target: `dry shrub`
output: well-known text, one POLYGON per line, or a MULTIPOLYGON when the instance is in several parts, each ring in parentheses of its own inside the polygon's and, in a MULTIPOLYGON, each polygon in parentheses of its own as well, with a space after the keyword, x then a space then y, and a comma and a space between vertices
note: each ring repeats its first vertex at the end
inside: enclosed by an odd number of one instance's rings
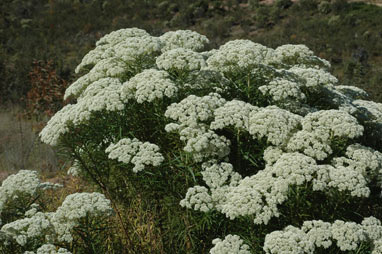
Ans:
POLYGON ((54 67, 53 61, 34 61, 32 70, 29 74, 29 77, 31 86, 24 100, 26 104, 25 114, 29 117, 36 116, 43 114, 50 117, 56 112, 64 106, 63 96, 68 85, 67 81, 58 76, 54 67))

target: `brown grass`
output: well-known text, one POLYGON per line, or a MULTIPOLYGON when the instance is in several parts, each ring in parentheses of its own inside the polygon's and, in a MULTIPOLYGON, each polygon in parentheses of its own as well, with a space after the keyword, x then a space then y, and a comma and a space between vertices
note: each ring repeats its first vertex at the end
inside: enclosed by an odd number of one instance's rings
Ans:
POLYGON ((0 181, 8 175, 21 169, 39 170, 52 172, 57 170, 60 166, 55 151, 49 146, 42 143, 39 139, 38 134, 43 124, 34 120, 28 120, 22 117, 22 111, 20 107, 16 105, 8 105, 0 109, 0 181))

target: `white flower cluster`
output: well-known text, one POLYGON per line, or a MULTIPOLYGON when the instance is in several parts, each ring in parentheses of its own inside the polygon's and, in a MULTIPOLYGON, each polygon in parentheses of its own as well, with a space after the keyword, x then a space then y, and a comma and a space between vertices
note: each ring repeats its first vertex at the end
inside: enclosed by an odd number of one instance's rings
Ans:
POLYGON ((314 52, 304 45, 297 45, 287 44, 278 47, 274 50, 273 57, 274 58, 269 61, 273 64, 282 64, 292 66, 313 67, 318 68, 323 67, 327 69, 330 68, 330 63, 327 61, 318 57, 314 56, 314 52))
POLYGON ((51 214, 51 221, 54 227, 55 233, 59 241, 67 242, 69 243, 73 241, 72 229, 80 224, 82 219, 87 218, 104 218, 110 216, 112 212, 112 209, 110 205, 110 202, 103 194, 94 192, 95 193, 77 193, 67 196, 62 204, 55 212, 51 214))
POLYGON ((382 167, 382 153, 378 151, 373 150, 372 148, 363 146, 359 144, 354 144, 349 146, 348 146, 346 151, 346 155, 351 161, 347 160, 346 163, 354 167, 364 175, 368 174, 375 175, 381 173, 382 167))
POLYGON ((148 36, 143 36, 139 37, 130 37, 108 49, 105 53, 108 54, 113 55, 118 58, 127 63, 133 63, 137 61, 141 60, 142 57, 153 56, 159 55, 163 45, 160 39, 156 37, 148 36))
POLYGON ((323 86, 333 85, 337 84, 338 80, 338 79, 329 73, 322 69, 308 68, 303 68, 296 66, 292 67, 288 71, 295 74, 296 75, 304 81, 304 86, 310 90, 312 91, 316 91, 322 87, 323 86))
POLYGON ((302 124, 303 130, 314 132, 318 131, 327 133, 331 136, 337 137, 354 138, 362 136, 364 130, 363 126, 359 124, 356 118, 345 112, 338 110, 322 110, 317 112, 311 113, 304 117, 302 124))
POLYGON ((208 189, 205 187, 196 185, 196 186, 189 188, 186 194, 186 196, 180 203, 181 206, 196 210, 197 211, 207 212, 213 209, 213 204, 212 199, 208 192, 208 189))
MULTIPOLYGON (((80 115, 85 114, 89 114, 92 112, 104 110, 111 111, 115 111, 124 109, 124 105, 121 99, 121 91, 122 84, 118 79, 112 78, 104 78, 92 83, 83 93, 78 99, 76 105, 75 103, 76 114, 80 115)), ((86 117, 77 116, 72 120, 76 124, 89 119, 86 117)))
MULTIPOLYGON (((28 203, 35 198, 39 191, 51 188, 61 187, 61 185, 49 183, 43 183, 39 180, 37 171, 25 170, 20 170, 17 174, 9 175, 2 183, 0 190, 0 216, 3 209, 6 209, 7 202, 12 202, 20 197, 25 195, 29 197, 28 203)), ((1 219, 0 222, 1 225, 1 219)))
POLYGON ((88 67, 93 67, 98 62, 105 59, 107 57, 104 55, 106 50, 107 49, 111 46, 109 45, 101 45, 103 46, 99 46, 92 50, 87 53, 83 58, 80 64, 76 67, 75 72, 76 73, 78 73, 88 67))
POLYGON ((63 248, 60 248, 57 250, 56 246, 55 246, 51 244, 44 244, 34 252, 32 251, 27 251, 23 253, 26 254, 70 254, 72 253, 63 248))
POLYGON ((175 83, 170 80, 167 72, 154 69, 147 69, 133 77, 128 81, 123 84, 122 91, 122 99, 126 102, 130 99, 135 99, 139 103, 150 102, 156 99, 161 99, 165 96, 169 98, 174 96, 178 90, 175 83))
POLYGON ((347 157, 335 157, 331 162, 332 165, 320 165, 319 167, 317 181, 317 188, 322 190, 327 187, 331 187, 336 188, 341 191, 349 191, 351 196, 364 197, 368 197, 370 193, 370 190, 367 185, 369 180, 380 174, 382 166, 382 158, 381 153, 370 148, 358 144, 354 144, 347 147, 346 154, 347 157))
POLYGON ((343 111, 337 110, 322 110, 317 112, 311 113, 305 116, 301 122, 303 129, 295 133, 290 139, 287 145, 287 151, 299 151, 318 160, 322 160, 326 158, 332 153, 331 142, 334 137, 350 139, 362 136, 363 132, 363 126, 358 123, 356 118, 343 111))
POLYGON ((369 121, 377 122, 378 123, 382 123, 382 103, 378 103, 371 101, 362 100, 358 99, 359 100, 354 100, 352 103, 362 112, 368 117, 369 121))
POLYGON ((216 164, 212 162, 203 163, 203 172, 202 170, 203 179, 206 183, 210 189, 210 192, 205 186, 196 186, 189 188, 184 199, 180 203, 181 206, 200 211, 205 212, 212 210, 214 208, 219 209, 220 205, 225 201, 225 196, 229 190, 229 187, 233 187, 237 186, 242 178, 238 173, 233 171, 233 166, 228 163, 224 163, 216 164))
POLYGON ((145 31, 140 29, 134 28, 129 28, 127 29, 122 29, 115 31, 111 32, 110 34, 106 35, 99 40, 96 44, 97 47, 89 52, 89 53, 85 55, 81 62, 76 68, 75 72, 78 73, 85 68, 89 66, 91 67, 100 61, 109 57, 105 53, 106 50, 130 37, 135 37, 148 36, 149 34, 145 31))
POLYGON ((240 174, 234 171, 232 164, 223 162, 223 163, 218 164, 212 163, 212 165, 207 165, 210 163, 204 163, 203 166, 203 170, 201 173, 203 177, 204 182, 212 189, 216 189, 221 187, 225 185, 233 186, 237 186, 242 178, 240 174))
POLYGON ((303 58, 307 57, 314 56, 314 53, 306 46, 302 44, 296 44, 298 45, 290 44, 286 44, 281 46, 280 46, 275 49, 275 55, 279 58, 283 59, 284 58, 295 58, 295 57, 299 58, 303 58))
POLYGON ((1 229, 1 232, 5 233, 9 237, 13 238, 19 245, 24 246, 30 241, 34 239, 38 239, 45 236, 49 237, 53 232, 52 228, 53 226, 50 220, 50 215, 52 214, 46 213, 38 212, 30 217, 25 218, 14 221, 4 225, 1 229))
POLYGON ((116 31, 110 32, 112 33, 106 35, 96 42, 96 48, 92 50, 86 55, 84 57, 81 62, 76 68, 76 74, 87 67, 92 67, 100 61, 109 58, 111 52, 106 51, 111 49, 116 45, 130 38, 134 38, 146 36, 146 37, 150 35, 147 32, 141 29, 135 28, 130 28, 126 29, 121 29, 116 31))
POLYGON ((283 154, 273 166, 268 166, 254 175, 241 180, 237 186, 227 189, 226 198, 222 200, 224 202, 218 206, 224 214, 231 219, 233 219, 239 216, 255 215, 254 223, 259 224, 264 223, 266 225, 273 216, 279 217, 279 214, 277 206, 282 203, 287 199, 288 189, 290 185, 300 185, 311 180, 313 175, 316 163, 312 158, 296 153, 291 154, 283 154))
POLYGON ((200 162, 206 159, 216 158, 219 159, 226 157, 230 152, 230 140, 223 136, 219 136, 214 132, 210 130, 206 131, 202 128, 199 129, 197 128, 192 129, 186 128, 179 133, 187 138, 187 143, 185 147, 184 146, 184 151, 188 152, 193 154, 193 157, 196 162, 200 162))
POLYGON ((114 57, 110 57, 100 61, 94 66, 90 72, 82 76, 67 88, 65 92, 64 99, 66 99, 72 96, 77 98, 81 96, 85 89, 89 87, 92 83, 97 81, 101 79, 110 78, 120 78, 127 70, 127 66, 125 62, 118 58, 114 57))
POLYGON ((272 146, 268 146, 264 151, 263 159, 267 164, 268 165, 273 165, 281 156, 284 152, 278 147, 272 146))
POLYGON ((278 146, 286 144, 290 137, 299 127, 301 123, 302 117, 298 115, 292 113, 286 110, 281 109, 276 106, 270 106, 251 112, 249 120, 249 133, 256 138, 261 138, 266 137, 268 142, 274 145, 278 146))
POLYGON ((266 235, 264 244, 263 249, 267 254, 303 254, 307 253, 312 254, 314 253, 314 243, 307 238, 303 231, 297 228, 292 226, 288 226, 282 231, 275 231, 271 233, 266 235))
POLYGON ((37 192, 40 184, 40 180, 39 180, 37 171, 25 170, 20 170, 17 174, 13 174, 9 176, 4 180, 0 189, 0 193, 1 193, 0 197, 3 202, 2 203, 6 200, 10 198, 16 198, 17 194, 26 194, 32 196, 37 192))
POLYGON ((340 191, 350 191, 351 196, 364 197, 368 197, 370 193, 370 189, 367 186, 367 182, 365 178, 362 173, 355 169, 351 167, 346 167, 338 165, 334 168, 330 168, 329 173, 329 180, 328 187, 332 187, 336 188, 340 191))
POLYGON ((217 108, 214 112, 214 120, 211 122, 210 127, 213 130, 222 129, 229 126, 232 126, 237 129, 241 129, 248 130, 249 126, 249 118, 251 113, 260 109, 259 108, 248 103, 234 99, 234 100, 226 102, 223 106, 217 108))
POLYGON ((52 117, 40 134, 40 138, 44 143, 52 145, 57 145, 58 141, 61 136, 69 131, 69 125, 72 124, 76 126, 90 119, 92 112, 103 111, 101 110, 112 111, 116 111, 123 110, 125 107, 121 97, 121 92, 122 84, 117 78, 103 78, 94 82, 86 88, 82 95, 78 99, 77 104, 69 104, 65 106, 52 117))
POLYGON ((226 102, 219 94, 213 93, 203 97, 198 97, 194 95, 189 96, 178 103, 174 103, 169 106, 165 112, 165 116, 179 122, 167 124, 165 128, 167 132, 177 131, 180 135, 180 139, 188 142, 184 148, 185 151, 193 153, 194 160, 199 162, 206 158, 212 158, 216 157, 220 159, 228 155, 230 151, 229 147, 230 142, 226 137, 217 135, 216 133, 208 128, 208 121, 212 120, 215 110, 226 102))
POLYGON ((151 165, 155 167, 160 165, 164 161, 164 157, 159 152, 160 149, 157 145, 146 142, 142 142, 135 138, 133 139, 125 138, 120 140, 115 144, 111 144, 105 151, 110 159, 116 159, 121 162, 126 163, 131 163, 135 165, 132 170, 136 173, 143 170, 146 166, 151 165))
POLYGON ((246 244, 244 244, 244 242, 239 236, 235 235, 230 235, 229 233, 222 241, 220 238, 214 239, 212 243, 215 245, 210 251, 210 254, 251 254, 249 246, 246 244))
POLYGON ((283 154, 273 166, 268 166, 263 170, 252 176, 241 179, 241 176, 233 171, 232 165, 225 163, 218 165, 214 165, 206 169, 203 173, 203 178, 209 186, 209 191, 206 187, 194 186, 199 188, 197 193, 193 190, 187 192, 186 198, 182 200, 181 205, 195 209, 194 195, 198 194, 198 201, 210 209, 214 208, 223 213, 232 220, 239 216, 256 215, 254 222, 257 224, 263 223, 267 224, 272 217, 280 215, 276 206, 286 201, 289 185, 295 184, 300 185, 311 180, 316 165, 314 159, 297 153, 294 154, 283 154))
POLYGON ((334 239, 336 244, 342 251, 347 251, 356 250, 362 241, 373 241, 374 247, 373 254, 381 253, 380 246, 380 241, 382 234, 382 227, 380 221, 373 217, 368 217, 363 220, 361 224, 357 224, 353 222, 345 222, 341 220, 337 220, 333 223, 324 222, 319 220, 307 221, 304 222, 301 228, 297 228, 293 226, 287 226, 283 231, 275 231, 267 235, 266 235, 263 249, 268 254, 289 254, 302 253, 313 254, 317 247, 329 248, 333 243, 334 239))
POLYGON ((302 101, 306 99, 306 95, 300 90, 301 84, 287 79, 281 78, 277 78, 267 84, 267 85, 260 86, 259 89, 264 95, 267 94, 271 95, 272 99, 276 102, 280 101, 293 100, 302 101))
POLYGON ((58 144, 58 142, 61 136, 69 131, 69 128, 67 124, 73 117, 71 113, 72 112, 75 105, 69 104, 65 106, 62 109, 55 113, 55 115, 49 120, 47 124, 44 128, 40 133, 39 136, 42 142, 53 146, 58 144))
MULTIPOLYGON (((19 195, 28 195, 33 196, 27 203, 30 209, 26 212, 22 218, 8 223, 2 226, 0 232, 5 238, 5 242, 14 241, 21 246, 25 246, 33 242, 35 246, 40 241, 51 243, 57 240, 69 242, 73 241, 72 229, 80 224, 83 218, 92 218, 96 217, 101 218, 111 215, 112 210, 110 206, 110 201, 105 198, 105 196, 99 193, 78 193, 67 196, 62 205, 54 212, 43 213, 38 211, 38 204, 30 204, 31 200, 35 200, 37 191, 40 189, 53 188, 58 187, 54 184, 48 183, 40 183, 36 171, 21 170, 18 174, 12 175, 5 180, 0 188, 2 206, 7 199, 15 199, 19 195)), ((62 249, 57 252, 43 252, 49 249, 56 251, 56 247, 49 244, 47 246, 43 246, 37 250, 37 253, 70 253, 62 249)), ((35 253, 30 251, 26 253, 35 253)))
POLYGON ((359 144, 355 144, 347 147, 346 154, 347 157, 337 157, 332 160, 333 167, 329 166, 327 173, 328 182, 327 183, 328 187, 334 187, 341 191, 350 191, 351 196, 368 197, 370 193, 370 189, 367 186, 368 180, 380 174, 382 167, 382 154, 368 147, 363 146, 359 144))
POLYGON ((207 66, 206 65, 205 60, 201 54, 196 52, 189 49, 181 48, 177 48, 165 52, 156 59, 156 63, 158 68, 168 71, 183 71, 187 72, 192 71, 197 71, 207 66))
POLYGON ((67 174, 75 177, 80 176, 81 172, 81 169, 79 165, 79 162, 75 160, 72 164, 70 168, 68 169, 67 174))
POLYGON ((134 28, 119 30, 105 36, 97 42, 97 47, 86 55, 80 64, 76 69, 76 73, 87 67, 91 67, 90 71, 81 77, 66 89, 64 98, 77 97, 91 84, 96 81, 103 78, 120 78, 124 79, 124 75, 129 72, 131 68, 135 69, 135 65, 141 65, 145 67, 147 63, 153 65, 156 56, 160 54, 163 44, 159 38, 150 36, 146 31, 139 29, 134 28))
POLYGON ((107 45, 112 46, 117 44, 121 42, 130 37, 140 37, 149 35, 146 31, 141 29, 135 28, 125 28, 127 29, 122 29, 115 31, 112 32, 104 36, 98 41, 96 42, 96 46, 107 45))
POLYGON ((277 206, 283 203, 287 198, 289 186, 295 185, 299 186, 312 181, 314 191, 335 188, 341 191, 349 191, 351 196, 368 197, 370 193, 367 183, 366 172, 380 173, 381 167, 381 154, 358 145, 348 147, 347 154, 348 158, 335 158, 332 165, 317 165, 315 159, 299 153, 285 153, 277 147, 269 147, 263 155, 267 163, 265 169, 261 170, 256 174, 242 179, 238 173, 234 172, 231 164, 227 163, 215 164, 209 167, 204 167, 204 171, 202 171, 203 179, 209 188, 199 186, 189 189, 185 198, 181 201, 181 205, 186 207, 204 211, 215 209, 225 214, 231 219, 241 216, 255 215, 254 224, 267 224, 272 217, 280 215, 277 206))
POLYGON ((210 93, 208 96, 198 97, 194 95, 191 95, 184 99, 180 102, 171 104, 167 109, 165 113, 165 116, 179 122, 184 125, 193 127, 198 125, 203 122, 206 122, 212 118, 214 114, 215 109, 223 105, 226 101, 219 94, 215 93, 210 93))
POLYGON ((328 157, 333 152, 330 144, 329 135, 326 133, 322 133, 312 132, 304 130, 300 130, 291 137, 287 145, 287 150, 293 152, 298 151, 318 160, 322 160, 328 157), (320 134, 327 134, 325 135, 318 135, 320 134))
MULTIPOLYGON (((360 88, 354 86, 338 85, 334 87, 336 90, 341 92, 352 99, 355 100, 367 98, 369 96, 367 92, 360 88)), ((370 102, 369 100, 368 102, 370 102)))
POLYGON ((189 30, 178 30, 176 31, 170 31, 165 33, 161 36, 159 37, 164 45, 162 49, 163 52, 173 49, 180 48, 190 49, 194 51, 202 51, 204 48, 209 42, 208 38, 205 36, 193 31, 189 30))
POLYGON ((219 48, 219 50, 215 51, 207 60, 208 69, 219 71, 224 73, 239 72, 245 73, 246 71, 250 71, 256 67, 260 65, 264 65, 268 63, 268 60, 273 53, 273 50, 264 46, 260 44, 255 43, 249 40, 235 40, 226 43, 219 48))

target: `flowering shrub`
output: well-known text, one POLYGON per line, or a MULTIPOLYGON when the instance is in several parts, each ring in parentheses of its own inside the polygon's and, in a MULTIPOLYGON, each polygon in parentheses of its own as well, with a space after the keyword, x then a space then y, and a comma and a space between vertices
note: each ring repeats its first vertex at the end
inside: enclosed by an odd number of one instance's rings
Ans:
MULTIPOLYGON (((70 249, 77 244, 83 244, 88 245, 90 241, 97 241, 97 235, 103 232, 98 227, 104 223, 107 218, 112 212, 110 205, 110 201, 106 199, 104 195, 99 193, 77 193, 67 196, 61 206, 54 212, 48 212, 44 211, 46 205, 41 195, 46 195, 43 191, 49 189, 63 187, 59 185, 50 183, 41 183, 38 178, 36 171, 22 170, 20 172, 5 179, 0 189, 2 201, 1 202, 2 220, 0 232, 1 242, 0 247, 3 253, 13 253, 44 254, 48 253, 59 254, 70 254, 70 249)), ((93 242, 93 249, 97 242, 93 242)))
POLYGON ((11 175, 4 180, 0 188, 0 225, 3 225, 14 220, 19 218, 29 210, 35 206, 39 205, 35 203, 43 193, 44 190, 61 187, 63 187, 58 184, 54 184, 47 182, 42 183, 39 179, 36 171, 25 170, 21 170, 16 174, 11 175))
POLYGON ((367 94, 359 88, 338 85, 337 79, 329 73, 330 63, 316 56, 305 45, 285 45, 274 49, 246 40, 231 41, 212 51, 203 51, 208 38, 195 32, 184 30, 168 32, 158 38, 136 28, 118 30, 100 39, 95 49, 87 54, 76 70, 84 74, 66 90, 65 98, 71 97, 75 103, 68 104, 51 119, 40 134, 41 140, 47 144, 66 147, 74 161, 71 172, 90 180, 115 202, 126 206, 137 196, 143 199, 147 208, 158 214, 161 218, 157 225, 163 233, 162 242, 170 253, 235 253, 313 253, 316 248, 329 248, 329 253, 351 250, 380 252, 380 221, 372 218, 379 209, 369 209, 379 202, 380 184, 382 169, 382 147, 378 141, 381 137, 382 105, 367 100, 367 94))

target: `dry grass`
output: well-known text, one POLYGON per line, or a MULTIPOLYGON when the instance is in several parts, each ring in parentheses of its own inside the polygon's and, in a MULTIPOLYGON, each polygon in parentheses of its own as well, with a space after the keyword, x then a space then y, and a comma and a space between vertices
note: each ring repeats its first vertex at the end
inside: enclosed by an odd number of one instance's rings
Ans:
POLYGON ((0 107, 0 181, 10 174, 22 169, 38 170, 52 172, 59 169, 60 165, 55 152, 50 146, 41 143, 38 137, 38 134, 41 129, 42 123, 34 120, 27 120, 21 116, 22 111, 20 107, 15 105, 0 107))

